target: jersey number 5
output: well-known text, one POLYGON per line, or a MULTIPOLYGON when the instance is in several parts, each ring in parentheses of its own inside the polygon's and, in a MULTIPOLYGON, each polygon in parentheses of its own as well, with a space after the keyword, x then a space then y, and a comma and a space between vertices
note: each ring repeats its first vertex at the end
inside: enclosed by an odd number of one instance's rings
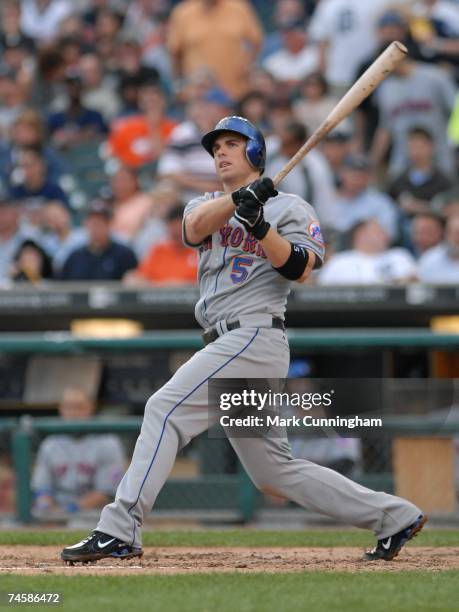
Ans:
POLYGON ((231 278, 234 284, 238 284, 244 282, 248 276, 249 272, 248 267, 252 266, 254 260, 250 257, 238 256, 233 259, 231 278))

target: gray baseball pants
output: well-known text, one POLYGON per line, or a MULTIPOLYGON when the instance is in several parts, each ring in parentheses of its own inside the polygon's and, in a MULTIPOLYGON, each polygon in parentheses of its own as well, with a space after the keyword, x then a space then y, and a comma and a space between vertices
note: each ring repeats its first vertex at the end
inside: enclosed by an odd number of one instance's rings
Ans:
MULTIPOLYGON (((193 438, 217 422, 222 413, 217 409, 212 413, 207 401, 207 382, 210 377, 239 378, 286 378, 289 362, 289 346, 283 330, 251 325, 227 333, 195 354, 188 362, 181 366, 167 383, 150 397, 146 405, 143 423, 130 465, 118 488, 115 500, 104 508, 96 529, 138 547, 142 546, 141 529, 145 517, 149 514, 160 491, 172 469, 177 453, 193 438)), ((371 529, 378 538, 388 537, 413 523, 421 512, 414 504, 395 496, 370 490, 331 470, 302 459, 292 459, 287 436, 276 437, 240 438, 231 437, 230 441, 242 464, 258 488, 280 495, 306 508, 317 511, 338 521, 361 528, 371 529)))

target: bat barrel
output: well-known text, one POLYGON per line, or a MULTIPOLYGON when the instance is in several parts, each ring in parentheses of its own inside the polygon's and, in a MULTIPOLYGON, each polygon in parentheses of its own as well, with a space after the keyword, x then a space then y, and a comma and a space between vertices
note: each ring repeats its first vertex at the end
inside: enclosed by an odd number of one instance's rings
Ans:
POLYGON ((371 65, 360 78, 356 81, 322 123, 306 142, 279 172, 273 178, 274 185, 278 185, 285 177, 302 159, 314 147, 333 129, 345 118, 359 106, 361 102, 373 92, 383 79, 387 77, 408 52, 406 47, 398 41, 393 41, 385 50, 371 65))

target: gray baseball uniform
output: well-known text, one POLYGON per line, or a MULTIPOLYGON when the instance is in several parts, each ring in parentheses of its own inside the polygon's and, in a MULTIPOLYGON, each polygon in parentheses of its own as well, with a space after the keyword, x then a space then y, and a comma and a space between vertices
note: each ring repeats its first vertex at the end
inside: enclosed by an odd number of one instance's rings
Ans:
MULTIPOLYGON (((129 469, 121 482, 114 503, 105 506, 96 530, 141 547, 141 528, 173 466, 177 452, 193 438, 218 421, 220 413, 207 405, 207 382, 211 377, 234 378, 285 378, 289 364, 289 349, 285 331, 272 327, 272 316, 283 318, 291 283, 273 269, 260 245, 233 216, 226 225, 199 245, 199 280, 201 297, 196 306, 196 318, 202 327, 215 327, 219 337, 197 353, 175 373, 171 380, 150 397, 146 405, 144 420, 129 469), (227 322, 239 321, 241 327, 227 332, 227 322)), ((283 496, 303 506, 320 512, 346 523, 373 530, 378 538, 387 537, 413 523, 421 512, 416 506, 397 497, 367 489, 333 471, 304 460, 292 458, 285 431, 280 427, 275 436, 267 438, 229 438, 242 463, 257 487, 283 496)), ((286 239, 305 245, 322 261, 324 249, 316 214, 313 208, 296 195, 281 193, 277 197, 269 199, 264 208, 266 220, 286 239)), ((204 201, 217 197, 219 193, 192 200, 186 207, 184 216, 204 201)))
POLYGON ((77 503, 80 497, 91 490, 95 490, 113 496, 124 472, 126 465, 125 454, 119 439, 113 435, 91 435, 79 437, 64 435, 50 435, 40 445, 34 469, 32 480, 32 489, 35 494, 47 494, 53 496, 58 505, 63 507, 77 503))

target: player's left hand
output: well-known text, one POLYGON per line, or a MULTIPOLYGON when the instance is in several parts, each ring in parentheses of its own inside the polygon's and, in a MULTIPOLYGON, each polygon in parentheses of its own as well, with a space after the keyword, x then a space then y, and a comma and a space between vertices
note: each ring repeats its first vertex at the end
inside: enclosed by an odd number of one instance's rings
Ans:
POLYGON ((241 201, 236 210, 234 216, 253 236, 259 240, 263 239, 266 235, 271 225, 264 218, 264 213, 262 204, 254 202, 253 197, 245 196, 241 201))
POLYGON ((278 195, 278 192, 275 188, 272 179, 267 177, 257 180, 231 194, 233 201, 238 208, 243 200, 248 198, 252 200, 254 204, 263 205, 270 197, 274 197, 278 195))

